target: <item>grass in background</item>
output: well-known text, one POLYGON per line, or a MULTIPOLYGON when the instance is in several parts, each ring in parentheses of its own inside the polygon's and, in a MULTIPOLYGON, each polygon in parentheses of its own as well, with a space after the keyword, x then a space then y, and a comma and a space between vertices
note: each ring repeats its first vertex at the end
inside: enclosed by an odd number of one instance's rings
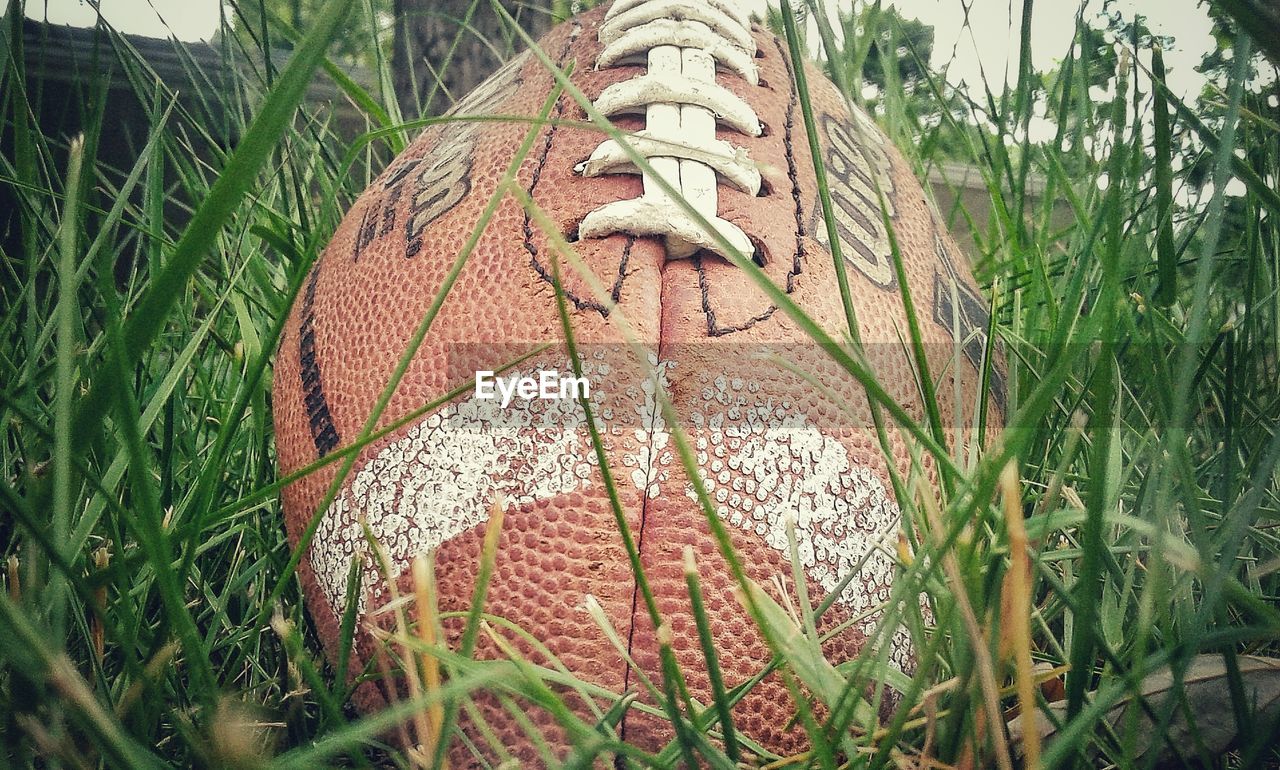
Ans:
MULTIPOLYGON (((952 475, 945 500, 907 478, 894 481, 913 537, 884 627, 906 622, 922 658, 914 678, 888 678, 906 696, 894 719, 879 725, 862 696, 884 669, 874 656, 835 668, 821 658, 809 606, 796 617, 745 585, 780 672, 827 708, 797 707, 815 750, 772 766, 902 765, 929 757, 948 764, 1010 766, 1003 721, 1046 700, 1036 680, 1065 675, 1056 731, 1039 756, 1046 766, 1097 763, 1150 767, 1143 746, 1221 767, 1274 762, 1278 717, 1248 697, 1260 679, 1245 654, 1273 655, 1279 627, 1276 465, 1280 460, 1280 228, 1280 131, 1252 86, 1248 36, 1234 36, 1220 91, 1190 105, 1166 93, 1153 41, 1136 27, 1103 48, 1084 24, 1051 78, 1030 70, 1030 28, 1025 26, 1015 82, 957 95, 936 75, 908 87, 886 66, 875 113, 921 174, 945 159, 975 163, 987 184, 995 217, 972 233, 998 339, 1008 360, 1008 430, 980 458, 952 457, 929 424, 905 425, 887 401, 882 410, 952 475), (1142 680, 1186 670, 1202 652, 1218 656, 1210 701, 1238 716, 1242 731, 1232 754, 1177 735, 1187 701, 1143 691, 1142 680), (1033 144, 1027 128, 1038 103, 1061 129, 1051 143, 1033 144), (927 595, 936 623, 926 628, 916 612, 915 592, 927 595), (1244 196, 1226 195, 1231 177, 1246 183, 1244 196), (1212 192, 1190 196, 1196 172, 1212 192), (1053 215, 1059 199, 1070 211, 1065 224, 1053 215), (1136 701, 1126 720, 1108 710, 1136 701)), ((84 141, 42 135, 35 121, 43 94, 26 90, 20 19, 11 7, 0 52, 0 125, 14 148, 0 160, 0 180, 15 200, 16 252, 3 254, 0 522, 6 592, 0 596, 0 745, 14 766, 304 766, 418 761, 367 745, 431 701, 442 701, 445 728, 480 687, 551 710, 576 738, 575 763, 620 750, 637 766, 732 765, 754 749, 721 723, 724 703, 694 705, 681 696, 682 674, 670 660, 644 706, 518 659, 484 663, 403 635, 403 649, 439 660, 449 676, 442 688, 373 718, 354 718, 343 681, 324 661, 302 609, 278 506, 269 409, 269 361, 292 297, 348 205, 423 121, 401 126, 395 111, 323 58, 341 29, 386 41, 370 3, 330 0, 302 34, 280 25, 276 36, 295 41, 294 55, 283 66, 234 34, 221 37, 231 110, 174 98, 116 35, 107 42, 149 116, 145 145, 130 169, 98 154, 104 82, 87 81, 84 141), (333 110, 304 103, 305 86, 323 68, 365 113, 368 131, 353 143, 341 138, 333 110), (675 741, 656 757, 619 745, 613 728, 627 708, 649 708, 673 723, 675 741), (595 724, 566 709, 558 686, 594 696, 595 724)), ((828 67, 854 100, 876 28, 894 50, 895 24, 874 26, 874 6, 837 34, 819 12, 809 40, 793 25, 791 47, 826 51, 828 67)), ((520 635, 510 619, 483 617, 476 608, 471 634, 520 635)), ((838 360, 876 394, 876 384, 846 351, 838 360)))

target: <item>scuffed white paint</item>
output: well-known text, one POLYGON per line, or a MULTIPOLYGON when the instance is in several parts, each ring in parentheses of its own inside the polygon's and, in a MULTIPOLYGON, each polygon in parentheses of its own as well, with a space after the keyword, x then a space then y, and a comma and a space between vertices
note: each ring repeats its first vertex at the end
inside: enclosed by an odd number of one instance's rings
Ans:
MULTIPOLYGON (((386 589, 358 521, 363 514, 374 537, 386 550, 393 570, 486 521, 494 496, 501 493, 514 507, 588 488, 596 479, 596 461, 583 415, 573 400, 515 401, 505 410, 494 400, 471 400, 450 405, 418 423, 361 467, 323 518, 310 551, 311 566, 332 608, 340 615, 346 608, 345 584, 352 559, 361 559, 364 586, 379 600, 386 589)), ((888 601, 894 567, 889 548, 900 526, 900 511, 875 470, 852 457, 846 445, 810 421, 792 402, 769 395, 757 382, 722 375, 703 387, 688 416, 699 474, 719 518, 730 526, 754 535, 785 558, 790 558, 785 523, 794 516, 800 561, 808 577, 829 594, 854 569, 860 573, 837 599, 852 615, 868 614, 858 627, 869 634, 878 617, 872 610, 888 601)), ((674 493, 697 499, 692 483, 682 480, 676 490, 667 489, 673 465, 679 466, 658 397, 675 362, 650 358, 653 375, 636 384, 618 388, 622 396, 597 410, 598 425, 607 446, 629 446, 621 455, 624 476, 647 498, 674 493), (624 421, 612 410, 631 405, 624 421)), ((586 360, 583 372, 608 393, 609 365, 601 360, 586 360)), ((910 659, 908 638, 901 629, 891 641, 891 660, 904 667, 910 659)), ((357 613, 366 611, 363 591, 357 613)))
POLYGON ((656 498, 660 492, 660 484, 669 478, 669 467, 673 458, 667 448, 670 442, 670 437, 662 411, 658 395, 659 389, 667 386, 667 371, 674 366, 674 362, 662 361, 651 355, 649 362, 652 374, 643 381, 638 398, 633 398, 639 426, 635 431, 635 437, 638 447, 637 452, 624 454, 623 465, 631 469, 629 476, 633 484, 649 499, 656 498))
MULTIPOLYGON (((699 476, 718 517, 732 527, 753 534, 786 559, 790 559, 786 528, 789 517, 795 517, 798 558, 808 577, 829 595, 850 572, 859 572, 837 599, 853 615, 867 614, 858 627, 869 636, 879 618, 873 610, 889 601, 895 563, 890 551, 900 527, 901 512, 876 471, 852 457, 844 443, 822 431, 790 401, 770 396, 756 381, 721 375, 700 390, 700 402, 689 413, 686 429, 693 441, 699 476)), ((625 458, 628 465, 635 464, 631 480, 651 498, 658 496, 673 464, 678 464, 657 400, 657 387, 668 389, 667 372, 674 362, 664 361, 654 367, 655 378, 646 383, 644 401, 636 409, 653 429, 636 435, 652 442, 653 450, 625 458)), ((903 669, 910 663, 910 644, 905 629, 899 629, 891 639, 890 660, 903 669)), ((698 498, 692 482, 682 484, 684 496, 696 502, 698 498)))
MULTIPOLYGON (((509 507, 524 505, 590 486, 595 460, 581 410, 573 400, 517 400, 504 410, 497 401, 471 399, 446 406, 409 428, 405 435, 382 449, 356 473, 323 516, 310 551, 311 566, 329 603, 340 616, 347 606, 346 581, 353 557, 362 560, 364 590, 358 598, 360 616, 365 612, 365 590, 380 598, 385 588, 359 521, 363 515, 374 538, 386 549, 392 570, 399 570, 418 554, 430 551, 487 520, 491 503, 501 493, 509 507)), ((591 377, 591 362, 584 362, 584 374, 591 377)))
MULTIPOLYGON (((789 401, 762 392, 758 383, 721 375, 701 390, 701 404, 689 416, 701 482, 719 518, 730 526, 755 535, 788 560, 787 520, 794 517, 798 557, 806 575, 829 595, 853 571, 859 572, 837 598, 854 615, 868 614, 858 626, 870 636, 879 616, 871 611, 889 601, 895 563, 886 545, 893 542, 900 527, 901 511, 884 486, 877 471, 853 458, 843 442, 825 433, 789 401)), ((909 664, 911 647, 905 629, 898 629, 891 641, 890 659, 901 668, 909 664)), ((698 500, 692 483, 685 483, 685 496, 698 500)))

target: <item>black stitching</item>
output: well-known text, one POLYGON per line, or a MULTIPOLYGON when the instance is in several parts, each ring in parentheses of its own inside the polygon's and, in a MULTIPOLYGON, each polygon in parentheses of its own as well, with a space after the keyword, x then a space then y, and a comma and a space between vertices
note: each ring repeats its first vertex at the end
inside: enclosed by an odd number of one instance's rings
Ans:
MULTIPOLYGON (((531 199, 535 199, 535 192, 546 164, 558 127, 558 122, 562 119, 570 96, 561 96, 555 108, 553 123, 549 128, 536 162, 527 191, 531 199)), ((530 256, 530 265, 541 279, 555 288, 557 283, 551 270, 540 260, 538 247, 533 243, 534 231, 530 213, 525 209, 523 216, 523 246, 530 256)), ((577 310, 594 310, 607 319, 610 308, 592 299, 581 297, 566 287, 562 287, 565 296, 577 310)), ((628 236, 612 293, 613 301, 618 300, 625 275, 626 263, 635 239, 628 236)), ((557 66, 562 68, 575 37, 571 35, 562 48, 557 59, 557 66)))
MULTIPOLYGON (((611 298, 615 304, 620 300, 622 288, 625 278, 631 252, 636 239, 634 236, 628 236, 624 246, 622 256, 619 262, 618 272, 613 286, 611 290, 611 298)), ((608 311, 606 307, 604 314, 607 318, 608 311)))
MULTIPOLYGON (((795 77, 789 57, 781 55, 788 72, 789 90, 789 101, 784 136, 788 166, 788 175, 792 185, 792 195, 795 209, 796 231, 796 246, 792 268, 787 277, 787 294, 794 290, 795 277, 803 271, 802 259, 804 254, 804 209, 802 192, 798 176, 798 165, 796 161, 793 144, 793 136, 795 117, 795 111, 798 101, 798 95, 795 88, 795 77)), ((781 42, 775 38, 774 42, 779 50, 779 54, 783 54, 781 42)))
POLYGON ((700 253, 692 258, 697 272, 703 312, 706 318, 708 335, 712 337, 722 336, 747 329, 772 316, 777 309, 776 305, 771 305, 760 314, 737 326, 722 327, 718 325, 713 308, 711 307, 709 295, 709 287, 703 263, 700 253))
MULTIPOLYGON (((779 39, 774 38, 774 43, 788 71, 789 98, 783 137, 794 204, 796 225, 796 247, 791 266, 786 277, 785 291, 789 294, 795 292, 795 278, 803 272, 804 240, 804 212, 798 167, 793 144, 796 108, 798 104, 798 95, 795 88, 795 80, 791 62, 779 39)), ((708 336, 717 337, 748 329, 772 316, 779 308, 771 303, 766 310, 736 326, 719 326, 710 302, 709 289, 701 257, 696 255, 694 263, 698 276, 702 307, 707 323, 708 336)))

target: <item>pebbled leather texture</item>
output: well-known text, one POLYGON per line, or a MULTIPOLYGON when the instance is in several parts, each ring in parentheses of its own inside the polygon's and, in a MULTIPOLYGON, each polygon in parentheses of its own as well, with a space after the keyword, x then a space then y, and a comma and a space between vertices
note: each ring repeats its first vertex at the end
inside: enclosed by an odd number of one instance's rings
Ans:
MULTIPOLYGON (((739 269, 714 253, 669 260, 660 239, 624 234, 575 240, 576 228, 590 210, 642 194, 637 175, 582 176, 573 170, 602 142, 602 133, 576 124, 586 114, 565 94, 538 135, 516 179, 572 244, 613 302, 604 302, 567 262, 560 265, 576 335, 590 369, 592 400, 629 527, 694 698, 706 704, 710 696, 685 587, 680 555, 687 544, 695 551, 725 677, 731 687, 761 670, 769 653, 733 594, 733 582, 694 498, 653 395, 655 373, 632 356, 618 322, 622 316, 644 344, 695 448, 701 476, 750 576, 781 601, 777 584, 791 585, 783 523, 796 516, 808 594, 815 603, 860 561, 862 571, 820 623, 821 631, 871 611, 825 644, 833 663, 856 656, 892 584, 899 513, 864 393, 739 269), (822 388, 776 364, 779 357, 812 374, 822 388)), ((370 626, 391 627, 390 595, 363 541, 362 517, 390 555, 400 595, 413 592, 407 565, 415 552, 434 547, 447 642, 455 646, 472 594, 488 509, 499 492, 509 502, 486 611, 525 628, 556 660, 511 633, 504 634, 529 661, 568 671, 617 695, 632 689, 648 700, 640 675, 660 682, 655 631, 637 589, 579 410, 568 403, 525 401, 503 410, 467 396, 363 449, 336 502, 325 511, 299 571, 309 609, 328 654, 336 656, 348 569, 354 559, 364 578, 352 676, 379 653, 370 626), (640 669, 632 671, 583 610, 586 595, 594 596, 640 669)), ((273 399, 281 473, 291 473, 355 439, 531 123, 458 120, 430 127, 356 200, 319 261, 289 318, 277 358, 273 399)), ((916 300, 943 416, 961 450, 969 444, 985 330, 985 302, 905 161, 866 117, 854 119, 832 85, 810 66, 808 73, 854 303, 868 355, 886 389, 916 418, 923 419, 915 366, 908 352, 903 288, 916 300), (883 191, 904 264, 905 288, 893 272, 875 189, 883 191)), ((542 342, 558 343, 520 370, 568 369, 552 281, 553 250, 534 220, 508 196, 489 222, 378 424, 385 425, 542 342)), ((766 127, 758 138, 721 128, 716 136, 745 148, 765 179, 759 197, 719 184, 717 214, 746 233, 763 257, 763 272, 837 339, 845 323, 786 46, 756 27, 758 85, 722 72, 716 80, 749 103, 766 127)), ((590 99, 645 68, 627 65, 596 69, 603 7, 558 26, 539 43, 590 99)), ((485 82, 453 113, 535 116, 554 83, 536 59, 526 53, 485 82)), ((788 727, 795 708, 775 673, 749 694, 734 711, 740 730, 769 750, 783 755, 804 749, 803 732, 788 727)), ((290 541, 296 546, 340 463, 334 463, 286 487, 282 497, 290 541)), ((494 697, 477 699, 500 742, 527 765, 546 762, 494 697)), ((655 751, 672 737, 660 722, 633 709, 621 726, 624 738, 655 751)), ((526 714, 563 758, 567 738, 549 715, 531 707, 526 714)), ((370 682, 355 692, 361 710, 377 709, 397 684, 370 682)), ((891 427, 892 462, 909 474, 907 441, 891 427)), ((907 670, 913 654, 900 631, 889 656, 907 670)), ((581 695, 567 698, 588 723, 597 718, 581 695)), ((470 764, 468 750, 456 742, 450 754, 456 767, 470 764)), ((643 129, 643 120, 627 116, 614 121, 623 130, 643 129)), ((479 657, 502 657, 493 644, 481 639, 479 657)), ((470 738, 484 745, 473 724, 463 724, 470 738)))

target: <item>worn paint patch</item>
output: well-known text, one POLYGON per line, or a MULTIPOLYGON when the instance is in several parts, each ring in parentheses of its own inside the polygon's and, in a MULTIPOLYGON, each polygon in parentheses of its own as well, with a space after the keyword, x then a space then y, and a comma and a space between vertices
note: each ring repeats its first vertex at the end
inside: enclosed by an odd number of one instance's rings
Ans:
MULTIPOLYGON (((362 467, 324 516, 311 549, 311 564, 330 604, 338 614, 346 610, 345 584, 352 558, 361 559, 364 585, 380 600, 385 589, 358 522, 362 513, 374 537, 386 549, 393 570, 484 522, 496 493, 516 507, 583 489, 596 482, 596 461, 583 415, 574 400, 514 401, 505 411, 494 401, 471 400, 449 406, 419 422, 362 467)), ((759 383, 721 375, 705 387, 687 428, 695 445, 699 475, 723 522, 757 537, 788 559, 786 519, 796 516, 799 558, 808 576, 827 593, 852 571, 859 572, 838 599, 853 615, 868 614, 859 627, 869 633, 878 618, 869 612, 889 599, 894 567, 887 547, 898 530, 901 513, 874 469, 860 463, 840 440, 824 433, 789 401, 766 394, 759 383)), ((680 465, 658 400, 674 362, 650 359, 654 375, 621 391, 623 398, 597 410, 598 425, 607 442, 637 447, 621 455, 622 476, 650 499, 671 491, 697 500, 690 482, 668 491, 672 467, 680 465), (621 404, 631 404, 633 414, 615 415, 621 404)), ((605 361, 587 360, 583 370, 597 389, 613 373, 605 361)), ((892 641, 891 659, 902 666, 910 659, 904 631, 892 641)), ((360 615, 366 610, 364 595, 358 598, 360 615)))
MULTIPOLYGON (((869 635, 879 618, 870 612, 889 601, 895 565, 887 547, 900 527, 901 512, 875 471, 851 456, 845 443, 825 433, 789 401, 764 393, 757 382, 721 375, 702 389, 700 408, 689 414, 700 478, 719 518, 732 527, 754 534, 788 560, 787 518, 795 516, 798 558, 806 574, 829 595, 850 572, 859 573, 837 598, 855 616, 867 614, 859 626, 869 635)), ((901 667, 909 661, 909 641, 903 629, 892 639, 890 658, 901 667)), ((684 488, 689 499, 698 499, 690 482, 684 488)))
MULTIPOLYGON (((411 427, 404 436, 382 449, 358 471, 323 516, 310 551, 311 566, 332 608, 340 615, 347 607, 346 582, 352 559, 362 560, 362 585, 379 600, 386 589, 359 522, 363 515, 374 538, 386 549, 391 569, 398 571, 411 562, 413 556, 430 551, 487 520, 491 503, 499 493, 514 507, 585 488, 591 482, 595 461, 582 412, 573 400, 515 400, 505 410, 494 400, 470 400, 447 406, 411 427)), ((358 599, 360 616, 366 611, 364 591, 358 599)))
POLYGON ((659 362, 655 356, 651 356, 649 361, 652 373, 641 385, 638 391, 632 389, 630 393, 638 419, 635 437, 639 449, 634 453, 627 453, 623 458, 624 466, 629 469, 629 479, 649 499, 656 498, 660 492, 661 483, 669 479, 669 468, 674 458, 669 450, 670 436, 658 397, 659 389, 668 387, 667 371, 675 366, 674 362, 665 361, 659 362))

